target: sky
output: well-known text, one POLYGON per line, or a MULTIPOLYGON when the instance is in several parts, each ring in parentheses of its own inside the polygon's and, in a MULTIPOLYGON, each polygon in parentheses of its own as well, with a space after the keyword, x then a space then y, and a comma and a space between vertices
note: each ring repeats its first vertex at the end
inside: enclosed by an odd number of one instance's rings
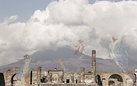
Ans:
MULTIPOLYGON (((38 9, 43 10, 44 10, 49 3, 53 1, 59 1, 57 0, 28 0, 30 1, 26 0, 22 0, 24 1, 18 0, 11 0, 13 1, 9 0, 0 0, 0 12, 1 10, 0 15, 0 22, 2 22, 6 17, 10 17, 12 15, 17 15, 18 17, 18 19, 14 22, 26 22, 31 16, 34 12, 34 11, 38 9)), ((97 0, 89 0, 89 3, 92 4, 97 0)), ((121 1, 119 0, 110 0, 113 1, 121 1)))
POLYGON ((28 0, 30 1, 26 0, 22 0, 24 1, 18 0, 11 0, 13 1, 7 0, 0 0, 0 11, 1 9, 0 15, 1 13, 0 17, 0 21, 2 22, 4 18, 9 17, 12 15, 18 15, 18 19, 17 21, 23 22, 28 20, 32 14, 33 14, 35 10, 40 9, 40 10, 44 10, 47 5, 52 1, 54 0, 28 0))
POLYGON ((109 51, 107 49, 110 43, 111 36, 116 38, 119 39, 124 35, 127 43, 130 47, 129 54, 130 58, 136 59, 137 54, 136 53, 137 47, 136 43, 137 41, 136 36, 137 38, 137 26, 136 22, 137 18, 137 11, 136 13, 137 5, 137 1, 110 1, 78 0, 58 0, 60 1, 52 0, 25 0, 21 1, 15 0, 9 2, 8 0, 0 0, 0 48, 0 66, 5 65, 16 61, 21 58, 26 54, 31 54, 38 51, 45 49, 51 49, 55 50, 58 48, 63 47, 67 45, 75 49, 76 44, 78 39, 84 40, 83 44, 85 48, 84 54, 91 56, 91 52, 94 48, 98 52, 97 57, 105 59, 110 59, 109 55, 109 51))

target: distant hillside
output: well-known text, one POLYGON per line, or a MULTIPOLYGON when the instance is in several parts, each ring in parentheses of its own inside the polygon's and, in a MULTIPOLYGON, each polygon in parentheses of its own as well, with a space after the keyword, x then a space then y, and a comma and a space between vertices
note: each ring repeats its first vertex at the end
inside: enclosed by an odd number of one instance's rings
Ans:
MULTIPOLYGON (((79 57, 81 56, 78 56, 74 55, 74 50, 72 48, 68 47, 61 47, 63 48, 59 48, 56 50, 47 50, 39 51, 35 53, 30 56, 33 60, 34 61, 36 61, 36 63, 33 63, 32 68, 36 70, 37 67, 40 66, 41 66, 43 70, 56 68, 59 69, 63 69, 58 62, 58 59, 61 58, 64 62, 66 66, 66 67, 68 70, 68 72, 80 72, 80 68, 83 67, 85 67, 87 72, 90 71, 91 71, 91 57, 86 55, 82 55, 82 58, 79 57)), ((105 71, 106 72, 111 72, 115 71, 118 72, 122 71, 120 69, 112 60, 106 59, 97 58, 96 60, 97 68, 97 72, 105 71)), ((2 66, 1 65, 0 70, 1 72, 6 70, 11 69, 15 67, 19 67, 22 63, 22 60, 18 61, 14 63, 8 65, 2 66)), ((136 67, 136 61, 132 60, 134 59, 129 59, 129 68, 126 70, 129 72, 134 72, 134 70, 136 67)))

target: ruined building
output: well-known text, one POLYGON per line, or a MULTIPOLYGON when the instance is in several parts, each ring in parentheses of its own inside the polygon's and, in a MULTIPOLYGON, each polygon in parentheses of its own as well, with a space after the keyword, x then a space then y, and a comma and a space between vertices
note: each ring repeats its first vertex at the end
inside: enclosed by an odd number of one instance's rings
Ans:
MULTIPOLYGON (((94 49, 92 52, 92 59, 91 72, 87 73, 85 73, 85 68, 81 68, 81 69, 80 73, 75 73, 65 72, 62 70, 57 70, 57 68, 56 68, 53 70, 47 70, 43 71, 41 67, 38 67, 36 71, 32 70, 30 72, 27 76, 20 80, 17 80, 15 76, 16 76, 17 67, 11 70, 4 71, 3 73, 0 73, 0 86, 133 86, 133 75, 132 73, 114 72, 99 72, 97 75, 96 70, 96 52, 94 49)), ((137 71, 136 70, 135 75, 137 75, 137 71)), ((135 83, 134 85, 136 86, 135 83)), ((137 82, 137 79, 136 80, 137 82)))

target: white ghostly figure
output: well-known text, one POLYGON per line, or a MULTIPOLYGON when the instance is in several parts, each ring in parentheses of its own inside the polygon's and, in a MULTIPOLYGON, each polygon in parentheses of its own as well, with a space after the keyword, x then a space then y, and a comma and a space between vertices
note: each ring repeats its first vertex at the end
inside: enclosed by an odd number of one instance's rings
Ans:
POLYGON ((74 54, 77 55, 81 55, 82 54, 84 50, 84 46, 82 44, 83 40, 78 40, 79 43, 76 47, 78 48, 76 49, 74 54))
POLYGON ((128 53, 129 47, 126 43, 125 38, 125 36, 123 36, 119 39, 114 39, 116 38, 112 37, 112 43, 110 45, 110 55, 111 59, 113 59, 116 63, 122 70, 124 73, 125 71, 125 70, 128 66, 128 53))
POLYGON ((29 58, 29 55, 25 55, 23 60, 24 62, 23 63, 19 68, 16 73, 16 77, 19 81, 20 80, 28 74, 29 74, 31 65, 31 60, 33 59, 29 58))

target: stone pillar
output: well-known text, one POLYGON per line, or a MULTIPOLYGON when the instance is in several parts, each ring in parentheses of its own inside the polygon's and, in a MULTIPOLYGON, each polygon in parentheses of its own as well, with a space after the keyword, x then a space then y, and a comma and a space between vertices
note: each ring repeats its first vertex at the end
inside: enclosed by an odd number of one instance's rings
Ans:
POLYGON ((92 69, 92 72, 91 70, 92 76, 92 83, 95 83, 96 71, 96 51, 94 50, 92 50, 92 67, 91 65, 92 69))
POLYGON ((41 67, 38 67, 37 70, 37 83, 40 84, 41 80, 41 67))
POLYGON ((84 80, 85 68, 81 68, 81 83, 84 83, 84 80))

